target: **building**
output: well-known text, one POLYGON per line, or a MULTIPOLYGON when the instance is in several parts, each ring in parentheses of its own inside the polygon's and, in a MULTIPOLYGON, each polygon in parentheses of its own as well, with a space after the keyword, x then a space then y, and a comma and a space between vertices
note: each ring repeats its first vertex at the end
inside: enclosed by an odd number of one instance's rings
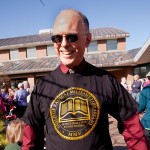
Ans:
MULTIPOLYGON (((28 80, 32 88, 36 81, 41 77, 45 75, 49 72, 55 69, 59 64, 59 60, 56 55, 54 49, 53 44, 51 40, 52 30, 48 29, 44 30, 40 30, 38 35, 31 35, 4 39, 0 39, 0 71, 1 81, 10 82, 13 87, 20 82, 26 80, 28 80)), ((133 79, 133 74, 139 74, 143 79, 146 74, 150 69, 150 39, 147 40, 143 47, 135 49, 130 50, 126 50, 126 38, 130 36, 129 33, 114 27, 108 27, 104 28, 91 29, 90 31, 92 35, 92 41, 89 47, 86 49, 85 58, 87 61, 98 67, 100 67, 109 71, 119 80, 122 76, 126 76, 128 82, 133 79)))

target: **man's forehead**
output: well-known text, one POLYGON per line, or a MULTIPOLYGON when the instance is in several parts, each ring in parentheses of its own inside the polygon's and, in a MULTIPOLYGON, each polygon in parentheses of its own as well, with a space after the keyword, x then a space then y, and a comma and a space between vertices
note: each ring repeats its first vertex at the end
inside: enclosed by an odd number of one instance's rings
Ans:
POLYGON ((78 22, 82 19, 81 18, 77 13, 70 11, 65 11, 61 13, 60 13, 57 17, 55 21, 54 25, 57 24, 63 25, 64 23, 69 22, 78 22))
POLYGON ((75 29, 81 25, 80 22, 81 24, 81 17, 78 15, 74 13, 71 13, 69 14, 65 12, 61 14, 56 18, 54 25, 53 30, 55 33, 57 29, 58 32, 58 30, 65 29, 75 29))
POLYGON ((60 18, 63 17, 67 16, 68 17, 74 17, 75 16, 80 17, 80 16, 76 11, 70 10, 65 10, 63 11, 58 15, 56 19, 60 17, 60 18))

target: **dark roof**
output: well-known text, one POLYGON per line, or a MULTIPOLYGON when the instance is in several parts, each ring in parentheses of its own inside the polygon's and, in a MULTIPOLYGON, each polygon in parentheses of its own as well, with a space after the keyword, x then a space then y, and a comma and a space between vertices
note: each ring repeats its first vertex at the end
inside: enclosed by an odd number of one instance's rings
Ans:
POLYGON ((55 69, 59 63, 59 59, 56 57, 45 57, 41 58, 28 59, 12 61, 2 62, 0 64, 0 72, 3 74, 14 74, 23 73, 40 72, 51 71, 55 69))
MULTIPOLYGON (((40 58, 28 59, 12 61, 2 62, 0 64, 0 70, 1 74, 8 74, 6 75, 15 74, 27 73, 40 72, 51 71, 55 69, 59 64, 59 59, 56 57, 52 57, 46 56, 48 57, 40 58)), ((98 67, 112 67, 120 64, 117 63, 119 63, 126 60, 133 59, 137 53, 138 53, 139 49, 132 49, 134 50, 126 51, 119 51, 121 50, 110 51, 104 52, 90 53, 85 54, 85 59, 90 63, 98 67)), ((124 65, 125 64, 121 65, 124 66, 124 65)))
POLYGON ((128 37, 129 35, 129 33, 120 29, 112 27, 107 27, 103 28, 91 29, 90 31, 92 35, 93 39, 104 39, 115 38, 128 37))
POLYGON ((122 56, 121 59, 123 61, 129 60, 134 58, 138 52, 139 52, 141 48, 138 48, 134 49, 126 51, 125 55, 122 56))
POLYGON ((51 35, 49 34, 39 34, 37 35, 33 35, 18 37, 4 39, 0 39, 0 49, 9 49, 18 48, 32 46, 36 46, 45 44, 50 43, 50 39, 51 35))
MULTIPOLYGON (((0 39, 0 50, 9 49, 24 47, 34 46, 43 45, 52 44, 51 39, 51 33, 41 33, 43 34, 32 35, 17 37, 2 39, 0 39)), ((101 28, 91 29, 90 31, 92 35, 92 40, 101 39, 117 38, 121 38, 124 37, 124 38, 129 36, 129 33, 124 31, 117 28, 111 27, 104 27, 106 28, 101 28)))
POLYGON ((33 35, 25 36, 10 38, 4 39, 0 39, 0 48, 2 46, 11 45, 15 45, 28 43, 32 43, 45 41, 49 41, 51 36, 48 34, 41 34, 37 35, 33 35))

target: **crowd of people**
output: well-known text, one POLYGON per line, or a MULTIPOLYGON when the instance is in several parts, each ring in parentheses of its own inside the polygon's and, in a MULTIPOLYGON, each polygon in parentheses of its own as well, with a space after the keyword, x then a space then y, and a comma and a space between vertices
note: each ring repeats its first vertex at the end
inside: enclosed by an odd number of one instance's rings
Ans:
POLYGON ((143 88, 149 84, 150 84, 150 72, 149 72, 144 79, 140 79, 140 76, 138 74, 134 75, 133 79, 133 83, 131 80, 128 84, 127 81, 126 77, 122 77, 121 79, 121 83, 125 89, 129 92, 136 101, 138 104, 139 102, 139 100, 140 94, 143 88))
POLYGON ((13 117, 16 118, 21 118, 23 115, 27 107, 28 103, 28 97, 30 94, 30 86, 28 82, 29 81, 23 81, 23 82, 18 84, 17 88, 13 88, 9 87, 5 84, 4 83, 0 90, 0 101, 2 110, 1 113, 3 113, 4 116, 6 116, 6 119, 13 118, 13 117))

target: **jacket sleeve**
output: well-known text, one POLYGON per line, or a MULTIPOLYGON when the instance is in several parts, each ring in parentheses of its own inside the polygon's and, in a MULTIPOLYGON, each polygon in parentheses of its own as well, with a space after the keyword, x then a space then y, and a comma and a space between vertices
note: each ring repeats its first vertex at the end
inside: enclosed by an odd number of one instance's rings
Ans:
POLYGON ((117 83, 119 82, 114 81, 112 87, 112 100, 110 104, 109 112, 113 117, 117 119, 118 123, 118 129, 120 133, 121 134, 123 135, 126 143, 129 149, 130 150, 148 150, 147 145, 146 139, 144 134, 144 130, 140 121, 139 117, 138 108, 138 104, 126 90, 119 84, 117 83))
POLYGON ((126 142, 128 146, 129 150, 148 150, 146 139, 144 135, 144 132, 141 122, 140 123, 138 112, 130 118, 128 120, 124 121, 124 130, 122 134, 123 135, 126 142))
POLYGON ((27 124, 25 124, 23 132, 23 139, 22 146, 22 150, 43 150, 44 148, 44 136, 43 132, 44 134, 42 127, 36 128, 31 126, 27 124))
POLYGON ((140 94, 139 100, 139 104, 138 111, 140 113, 144 112, 145 108, 146 110, 146 105, 147 103, 146 98, 143 92, 144 92, 144 87, 140 94))
POLYGON ((29 125, 25 124, 24 127, 23 133, 23 137, 22 150, 30 150, 34 149, 35 145, 35 134, 33 128, 29 125))
POLYGON ((41 111, 42 106, 41 101, 42 98, 43 100, 43 97, 39 92, 37 89, 37 87, 35 87, 31 95, 31 98, 25 113, 24 112, 23 121, 27 124, 24 126, 23 137, 23 141, 22 150, 42 150, 44 145, 44 119, 43 115, 41 111))

